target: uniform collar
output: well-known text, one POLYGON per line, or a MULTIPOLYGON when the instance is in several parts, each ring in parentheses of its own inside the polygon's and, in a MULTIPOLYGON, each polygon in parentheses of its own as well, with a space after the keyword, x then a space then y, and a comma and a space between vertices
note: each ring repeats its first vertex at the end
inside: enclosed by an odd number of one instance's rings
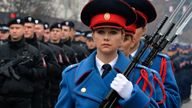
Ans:
POLYGON ((132 54, 131 52, 131 57, 135 57, 136 54, 138 50, 137 48, 132 54))
MULTIPOLYGON (((96 51, 94 51, 91 55, 80 63, 78 67, 76 72, 75 73, 75 82, 77 83, 82 79, 88 75, 92 72, 98 71, 96 64, 95 55, 96 57, 96 51)), ((113 68, 113 70, 117 72, 117 73, 121 73, 125 71, 125 70, 128 66, 130 62, 130 61, 122 52, 118 51, 118 57, 116 62, 113 68)), ((98 73, 99 75, 99 72, 98 73)))
POLYGON ((37 38, 35 34, 32 38, 25 38, 25 39, 27 43, 37 47, 38 46, 37 43, 37 38))
POLYGON ((25 46, 25 42, 24 38, 21 38, 21 39, 17 41, 13 41, 9 40, 8 43, 9 41, 10 48, 17 49, 21 48, 21 47, 25 46))
MULTIPOLYGON (((98 59, 96 55, 95 57, 96 63, 96 65, 100 73, 101 76, 102 72, 101 74, 102 67, 104 64, 99 58, 98 59)), ((116 57, 110 62, 107 64, 111 64, 109 65, 113 68, 116 62, 117 62, 118 56, 117 54, 117 57, 116 57)))
POLYGON ((131 54, 132 57, 135 57, 139 51, 143 48, 144 44, 144 40, 141 40, 139 43, 139 47, 132 53, 131 54))

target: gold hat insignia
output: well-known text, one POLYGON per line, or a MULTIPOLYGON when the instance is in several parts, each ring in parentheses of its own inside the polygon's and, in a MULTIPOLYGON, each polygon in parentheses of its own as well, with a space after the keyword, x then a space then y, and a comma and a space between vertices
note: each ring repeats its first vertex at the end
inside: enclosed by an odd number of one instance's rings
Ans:
POLYGON ((105 13, 104 16, 104 18, 106 21, 110 19, 111 15, 110 17, 110 13, 105 13))

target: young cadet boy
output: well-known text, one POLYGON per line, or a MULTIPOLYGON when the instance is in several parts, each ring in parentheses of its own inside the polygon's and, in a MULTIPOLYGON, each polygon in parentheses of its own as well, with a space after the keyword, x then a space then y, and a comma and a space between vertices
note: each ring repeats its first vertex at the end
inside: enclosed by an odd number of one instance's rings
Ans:
MULTIPOLYGON (((159 53, 152 62, 152 63, 149 67, 157 71, 158 71, 161 76, 162 83, 164 84, 165 92, 164 100, 163 100, 160 102, 158 102, 160 107, 176 108, 180 107, 180 99, 179 92, 174 76, 172 68, 171 61, 169 57, 161 53, 159 53)), ((132 41, 133 43, 130 42, 132 47, 128 49, 127 50, 129 50, 129 55, 130 53, 133 58, 143 47, 145 42, 141 41, 141 38, 146 31, 146 24, 151 22, 155 20, 156 16, 156 12, 155 9, 151 3, 147 0, 124 0, 137 10, 137 14, 139 11, 139 16, 143 16, 143 20, 139 20, 141 21, 137 22, 137 26, 128 27, 131 28, 137 27, 137 28, 133 37, 132 41)), ((148 49, 142 58, 141 62, 143 62, 146 58, 150 52, 150 49, 148 49)), ((128 52, 125 50, 126 54, 128 52)))

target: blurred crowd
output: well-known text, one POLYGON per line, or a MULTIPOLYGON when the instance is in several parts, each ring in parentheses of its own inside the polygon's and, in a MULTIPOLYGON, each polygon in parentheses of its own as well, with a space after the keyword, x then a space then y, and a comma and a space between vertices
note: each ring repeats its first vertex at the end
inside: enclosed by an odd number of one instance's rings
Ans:
POLYGON ((180 92, 181 99, 183 103, 188 102, 190 99, 191 90, 192 80, 192 46, 191 44, 181 43, 174 43, 170 45, 167 50, 167 54, 171 57, 172 63, 173 63, 174 73, 176 79, 180 92))

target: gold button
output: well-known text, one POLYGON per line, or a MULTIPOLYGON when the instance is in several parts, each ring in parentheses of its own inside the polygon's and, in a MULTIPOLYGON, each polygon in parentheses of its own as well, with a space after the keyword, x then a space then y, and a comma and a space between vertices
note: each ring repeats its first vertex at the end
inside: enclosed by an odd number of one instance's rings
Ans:
POLYGON ((86 91, 86 88, 82 88, 81 91, 83 93, 87 92, 86 91))

